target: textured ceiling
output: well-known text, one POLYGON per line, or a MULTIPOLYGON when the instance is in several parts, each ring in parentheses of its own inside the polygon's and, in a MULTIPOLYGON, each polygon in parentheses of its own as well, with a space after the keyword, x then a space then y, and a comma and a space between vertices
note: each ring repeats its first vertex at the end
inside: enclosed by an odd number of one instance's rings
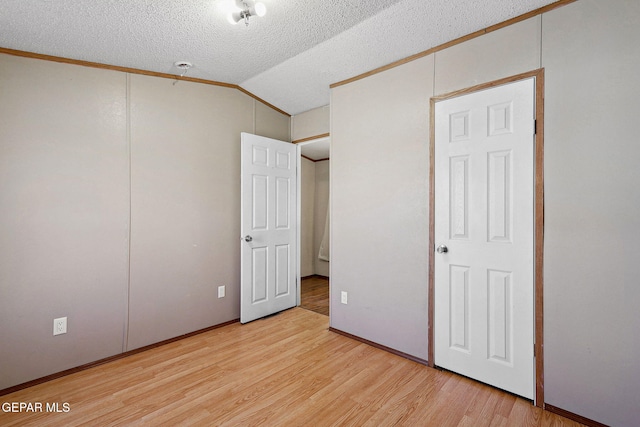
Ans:
POLYGON ((297 143, 300 147, 302 155, 303 155, 312 160, 322 160, 330 158, 330 142, 328 137, 307 142, 297 143))
POLYGON ((305 0, 260 0, 267 5, 267 15, 262 18, 252 18, 249 26, 228 24, 225 13, 229 0, 0 0, 0 47, 164 73, 180 74, 173 62, 185 60, 194 64, 187 76, 237 84, 290 114, 295 114, 329 103, 329 85, 546 5, 555 0, 305 0))

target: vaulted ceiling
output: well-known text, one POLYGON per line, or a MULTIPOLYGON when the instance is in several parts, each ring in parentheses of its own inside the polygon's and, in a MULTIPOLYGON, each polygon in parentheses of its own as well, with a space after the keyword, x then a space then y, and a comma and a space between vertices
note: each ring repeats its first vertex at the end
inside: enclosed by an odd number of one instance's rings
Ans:
POLYGON ((292 0, 261 0, 267 7, 267 16, 250 18, 250 26, 229 24, 225 16, 230 0, 0 0, 0 47, 163 73, 180 74, 174 63, 179 60, 193 63, 188 76, 238 85, 290 114, 297 114, 329 103, 329 85, 371 70, 554 2, 554 0, 292 0))

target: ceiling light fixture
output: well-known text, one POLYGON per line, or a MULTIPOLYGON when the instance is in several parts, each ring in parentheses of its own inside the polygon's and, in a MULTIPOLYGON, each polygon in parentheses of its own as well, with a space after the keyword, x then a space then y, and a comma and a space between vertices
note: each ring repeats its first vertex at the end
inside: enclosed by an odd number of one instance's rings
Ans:
POLYGON ((238 23, 243 19, 247 27, 249 24, 249 18, 252 16, 256 16, 263 17, 266 13, 266 7, 263 3, 252 0, 235 0, 235 8, 236 10, 230 13, 227 18, 229 22, 234 25, 238 23))
MULTIPOLYGON (((189 69, 193 66, 192 65, 191 63, 187 61, 176 61, 178 62, 174 62, 174 66, 181 70, 179 77, 184 77, 189 69)), ((177 82, 178 82, 178 78, 176 75, 176 79, 173 83, 174 87, 177 82)))
POLYGON ((178 61, 174 63, 174 66, 181 70, 182 71, 179 77, 183 77, 192 66, 191 62, 185 61, 178 61))

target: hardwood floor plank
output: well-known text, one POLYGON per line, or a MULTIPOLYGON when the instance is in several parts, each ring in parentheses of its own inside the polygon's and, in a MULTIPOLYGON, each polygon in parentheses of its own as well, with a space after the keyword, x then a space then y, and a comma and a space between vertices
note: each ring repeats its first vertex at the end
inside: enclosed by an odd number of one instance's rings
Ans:
POLYGON ((324 277, 316 276, 310 276, 312 277, 303 278, 301 282, 301 303, 300 307, 328 316, 329 314, 329 279, 324 277))
POLYGON ((305 309, 295 308, 274 316, 244 325, 232 324, 4 396, 0 402, 69 403, 70 411, 66 413, 0 413, 0 426, 115 426, 119 425, 286 426, 514 426, 523 427, 580 426, 574 422, 535 407, 530 402, 452 373, 435 370, 328 330, 328 317, 305 309))

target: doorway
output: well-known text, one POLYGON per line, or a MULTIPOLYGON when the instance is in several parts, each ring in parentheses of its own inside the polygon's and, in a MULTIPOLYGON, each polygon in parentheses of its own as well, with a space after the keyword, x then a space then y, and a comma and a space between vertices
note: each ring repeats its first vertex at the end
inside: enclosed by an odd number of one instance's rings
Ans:
POLYGON ((430 267, 429 297, 430 301, 429 364, 451 370, 532 399, 540 406, 544 400, 542 378, 542 293, 543 181, 543 70, 538 70, 432 99, 430 267), (516 248, 520 241, 524 242, 522 251, 516 248), (508 264, 507 258, 514 260, 517 265, 508 264), (492 255, 494 247, 499 253, 492 255))
POLYGON ((329 278, 330 274, 329 251, 329 183, 330 157, 330 141, 327 136, 309 141, 298 143, 300 155, 300 250, 300 306, 328 316, 329 306, 329 278))

